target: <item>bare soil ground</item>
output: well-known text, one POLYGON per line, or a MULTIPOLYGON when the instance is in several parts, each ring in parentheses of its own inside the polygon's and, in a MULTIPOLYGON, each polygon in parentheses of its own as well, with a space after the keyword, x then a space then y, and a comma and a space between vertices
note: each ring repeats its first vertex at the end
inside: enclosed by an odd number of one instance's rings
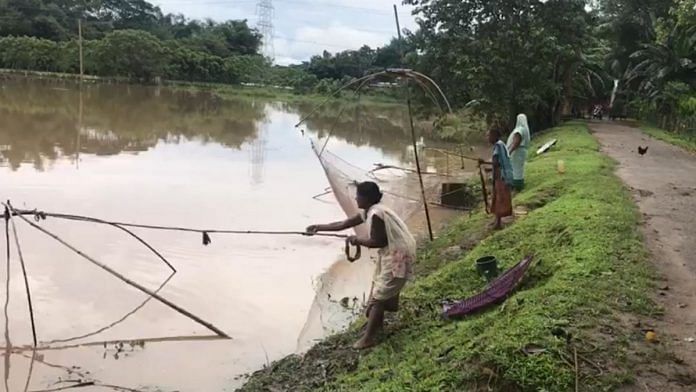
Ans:
POLYGON ((602 145, 602 151, 619 162, 617 174, 632 190, 635 200, 644 218, 642 230, 656 270, 659 275, 655 300, 664 310, 663 315, 656 320, 634 320, 636 328, 654 328, 660 340, 659 349, 663 355, 647 355, 635 370, 637 384, 626 390, 653 391, 696 391, 696 155, 664 142, 653 139, 643 133, 639 129, 616 123, 592 122, 588 125, 602 145), (649 148, 644 156, 638 154, 638 145, 649 148))

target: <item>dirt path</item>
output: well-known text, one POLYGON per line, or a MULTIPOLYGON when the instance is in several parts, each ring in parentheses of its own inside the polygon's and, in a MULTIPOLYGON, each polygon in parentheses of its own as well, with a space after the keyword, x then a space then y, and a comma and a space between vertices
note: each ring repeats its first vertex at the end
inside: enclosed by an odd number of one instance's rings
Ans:
POLYGON ((636 370, 640 390, 657 391, 696 391, 696 341, 689 341, 696 338, 696 156, 674 146, 648 137, 638 129, 613 123, 593 122, 589 126, 602 145, 602 151, 619 162, 617 174, 633 191, 634 197, 644 218, 643 232, 654 263, 662 281, 657 285, 660 289, 655 299, 664 309, 664 317, 653 322, 656 330, 665 345, 674 355, 636 370), (638 145, 650 147, 645 156, 640 156, 637 151, 638 145))

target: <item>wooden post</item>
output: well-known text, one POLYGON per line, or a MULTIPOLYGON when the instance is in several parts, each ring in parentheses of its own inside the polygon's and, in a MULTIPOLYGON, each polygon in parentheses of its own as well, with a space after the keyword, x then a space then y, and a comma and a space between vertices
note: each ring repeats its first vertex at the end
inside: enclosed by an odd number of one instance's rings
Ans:
MULTIPOLYGON (((412 110, 410 91, 408 79, 406 84, 407 104, 409 119, 412 141, 412 145, 414 150, 414 154, 419 181, 423 205, 426 218, 427 225, 430 241, 434 239, 431 222, 428 205, 425 192, 420 165, 414 124, 412 110)), ((402 38, 397 9, 395 3, 393 6, 397 30, 400 48, 401 50, 401 56, 402 64, 404 55, 403 51, 403 47, 401 43, 402 38)))
POLYGON ((78 119, 77 135, 76 146, 76 167, 79 171, 79 165, 81 145, 81 134, 83 123, 83 91, 82 84, 80 84, 79 96, 78 119))
POLYGON ((83 60, 83 47, 82 30, 82 26, 81 19, 78 19, 78 36, 79 52, 79 56, 80 78, 81 83, 83 80, 84 71, 83 60))

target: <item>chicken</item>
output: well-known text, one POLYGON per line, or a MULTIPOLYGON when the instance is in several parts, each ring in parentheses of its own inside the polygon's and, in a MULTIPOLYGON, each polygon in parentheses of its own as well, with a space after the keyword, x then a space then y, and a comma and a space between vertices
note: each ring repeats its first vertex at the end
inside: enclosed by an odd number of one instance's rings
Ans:
POLYGON ((641 156, 645 155, 648 150, 649 146, 645 146, 645 147, 638 146, 638 152, 641 156))

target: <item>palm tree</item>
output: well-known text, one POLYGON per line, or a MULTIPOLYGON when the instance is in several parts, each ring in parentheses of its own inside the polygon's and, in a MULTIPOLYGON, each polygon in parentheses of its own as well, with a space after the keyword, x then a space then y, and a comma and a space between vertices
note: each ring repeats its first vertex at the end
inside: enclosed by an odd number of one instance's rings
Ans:
POLYGON ((657 42, 646 44, 640 49, 635 52, 630 57, 638 63, 629 71, 629 81, 638 80, 639 84, 638 92, 653 102, 660 97, 669 82, 679 82, 687 84, 691 89, 696 89, 696 25, 689 26, 677 25, 672 29, 663 42, 657 42))

